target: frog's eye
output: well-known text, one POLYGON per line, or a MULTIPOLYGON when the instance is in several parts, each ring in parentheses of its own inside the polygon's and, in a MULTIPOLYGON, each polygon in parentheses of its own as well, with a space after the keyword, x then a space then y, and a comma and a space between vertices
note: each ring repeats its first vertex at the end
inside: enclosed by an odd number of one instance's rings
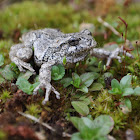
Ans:
POLYGON ((75 46, 79 44, 79 41, 82 39, 78 38, 70 38, 72 39, 68 40, 68 42, 71 46, 75 46))

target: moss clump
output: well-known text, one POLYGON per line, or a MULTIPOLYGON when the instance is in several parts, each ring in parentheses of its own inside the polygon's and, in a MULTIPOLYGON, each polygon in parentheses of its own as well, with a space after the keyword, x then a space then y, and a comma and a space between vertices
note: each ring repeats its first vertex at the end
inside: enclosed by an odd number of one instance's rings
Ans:
POLYGON ((92 108, 91 112, 92 116, 96 117, 102 114, 106 114, 111 116, 113 118, 114 122, 114 127, 118 130, 120 128, 125 128, 126 121, 128 117, 128 115, 123 114, 123 113, 115 104, 115 100, 112 95, 111 95, 106 91, 108 90, 103 90, 102 93, 101 92, 95 100, 94 100, 92 105, 94 105, 90 108, 92 108))
POLYGON ((7 99, 11 98, 11 97, 10 93, 12 93, 6 90, 3 90, 0 96, 0 101, 1 99, 4 104, 7 100, 7 99))
POLYGON ((42 111, 42 109, 40 105, 36 104, 31 104, 26 106, 27 108, 27 109, 26 113, 32 115, 36 117, 40 116, 39 115, 42 111))

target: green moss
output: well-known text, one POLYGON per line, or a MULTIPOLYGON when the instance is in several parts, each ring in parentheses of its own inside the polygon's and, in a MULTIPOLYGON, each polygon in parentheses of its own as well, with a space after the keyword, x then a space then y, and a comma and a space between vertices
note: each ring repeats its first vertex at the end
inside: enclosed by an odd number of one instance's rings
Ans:
POLYGON ((40 105, 36 104, 31 104, 26 106, 27 108, 27 109, 26 113, 32 115, 36 117, 40 116, 39 115, 42 111, 42 109, 40 105))
POLYGON ((11 97, 10 93, 12 93, 6 90, 3 90, 0 96, 0 98, 4 104, 7 100, 7 99, 11 98, 11 97))
POLYGON ((136 138, 139 139, 140 139, 140 120, 139 120, 135 122, 133 128, 133 129, 135 133, 136 138))
POLYGON ((0 131, 0 140, 7 140, 7 138, 6 133, 1 130, 0 131))
POLYGON ((125 128, 126 121, 128 117, 128 115, 123 114, 121 110, 115 106, 115 100, 111 94, 108 94, 107 90, 103 90, 93 102, 92 104, 92 108, 91 112, 92 116, 96 117, 102 114, 106 114, 111 116, 112 117, 114 121, 114 125, 115 129, 119 130, 117 129, 121 128, 125 128))

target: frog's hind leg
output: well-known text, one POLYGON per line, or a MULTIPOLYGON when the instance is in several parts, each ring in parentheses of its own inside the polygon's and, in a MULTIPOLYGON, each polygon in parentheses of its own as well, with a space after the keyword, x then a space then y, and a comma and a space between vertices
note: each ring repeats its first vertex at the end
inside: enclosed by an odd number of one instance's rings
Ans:
POLYGON ((40 84, 34 89, 33 94, 34 95, 36 95, 38 90, 41 88, 45 88, 46 89, 45 98, 42 103, 45 104, 47 104, 45 103, 49 100, 49 96, 52 90, 56 95, 56 98, 59 99, 60 99, 60 95, 59 92, 56 91, 54 87, 50 84, 51 80, 51 70, 52 66, 56 63, 53 61, 51 61, 43 64, 42 63, 39 73, 39 78, 40 84))
POLYGON ((34 73, 35 73, 35 71, 29 63, 27 63, 30 59, 32 57, 33 53, 32 49, 28 47, 26 47, 22 44, 17 44, 12 46, 10 51, 9 56, 12 62, 14 62, 18 67, 20 71, 25 72, 26 70, 24 69, 26 69, 34 73))

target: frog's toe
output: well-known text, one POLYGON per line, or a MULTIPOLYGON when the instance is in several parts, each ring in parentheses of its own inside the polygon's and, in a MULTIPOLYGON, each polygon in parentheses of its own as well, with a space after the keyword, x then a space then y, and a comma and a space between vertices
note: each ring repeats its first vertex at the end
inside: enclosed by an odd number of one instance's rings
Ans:
POLYGON ((127 52, 126 51, 126 56, 128 56, 130 58, 134 59, 134 56, 131 54, 127 52))
POLYGON ((48 101, 44 99, 42 102, 42 105, 45 105, 47 102, 48 101))
POLYGON ((123 62, 122 61, 121 57, 119 56, 117 56, 116 59, 118 59, 119 63, 123 62))
POLYGON ((59 99, 60 99, 60 95, 56 95, 56 98, 59 99))
POLYGON ((20 72, 24 72, 25 74, 26 70, 20 65, 18 65, 18 68, 20 72))
POLYGON ((52 90, 55 94, 57 99, 60 99, 60 93, 57 91, 56 90, 52 85, 52 90))
POLYGON ((33 93, 33 95, 37 95, 38 91, 41 87, 40 83, 34 90, 33 93))

